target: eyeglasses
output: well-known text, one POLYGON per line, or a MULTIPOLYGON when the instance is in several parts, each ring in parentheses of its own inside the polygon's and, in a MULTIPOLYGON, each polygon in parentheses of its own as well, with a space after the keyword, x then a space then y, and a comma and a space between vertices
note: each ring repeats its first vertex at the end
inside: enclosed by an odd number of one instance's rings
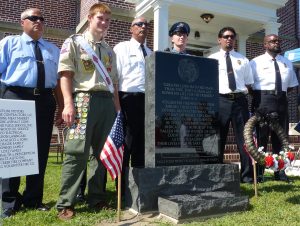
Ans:
POLYGON ((33 22, 35 22, 39 20, 42 22, 44 22, 44 18, 39 16, 28 16, 23 19, 26 20, 27 19, 33 22))
POLYGON ((278 43, 276 42, 281 43, 281 40, 277 39, 273 39, 275 40, 270 40, 266 42, 268 43, 275 44, 278 43))
POLYGON ((188 34, 184 32, 176 31, 178 32, 174 32, 173 35, 182 36, 184 36, 188 34))
POLYGON ((226 35, 222 36, 223 39, 227 39, 232 38, 230 39, 235 39, 235 36, 233 35, 226 35))
POLYGON ((139 27, 142 27, 144 25, 146 28, 148 25, 148 23, 146 22, 139 22, 135 23, 131 26, 135 26, 135 25, 139 27))

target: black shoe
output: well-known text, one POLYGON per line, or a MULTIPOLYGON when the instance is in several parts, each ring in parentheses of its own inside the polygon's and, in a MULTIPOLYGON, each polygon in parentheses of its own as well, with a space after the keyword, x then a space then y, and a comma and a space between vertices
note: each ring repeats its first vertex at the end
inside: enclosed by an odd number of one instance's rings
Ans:
POLYGON ((82 203, 84 203, 86 201, 85 196, 84 194, 77 194, 76 198, 77 202, 82 203))
POLYGON ((42 203, 36 207, 36 210, 41 211, 49 211, 50 209, 50 207, 42 203))
POLYGON ((243 178, 241 181, 241 183, 244 183, 253 184, 253 179, 251 178, 243 178))
POLYGON ((279 171, 275 172, 274 173, 274 179, 278 181, 284 181, 288 183, 292 183, 292 180, 286 175, 284 170, 279 171))
POLYGON ((262 176, 258 176, 260 177, 257 177, 257 183, 263 183, 264 182, 264 178, 262 176))
MULTIPOLYGON (((241 183, 245 183, 252 184, 254 183, 254 180, 252 179, 248 179, 250 180, 242 180, 241 183)), ((263 183, 264 182, 263 178, 258 177, 257 179, 257 183, 263 183)))
POLYGON ((3 209, 3 211, 1 215, 1 218, 7 218, 13 216, 16 212, 13 208, 9 208, 7 209, 3 209))
POLYGON ((50 207, 42 203, 41 204, 31 205, 24 205, 25 208, 34 209, 40 211, 49 211, 50 209, 50 207))

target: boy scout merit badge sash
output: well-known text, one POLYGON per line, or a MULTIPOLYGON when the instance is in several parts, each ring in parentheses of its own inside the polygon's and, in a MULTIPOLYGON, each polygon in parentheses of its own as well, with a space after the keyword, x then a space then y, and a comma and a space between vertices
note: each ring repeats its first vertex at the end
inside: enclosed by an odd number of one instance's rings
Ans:
POLYGON ((64 152, 68 154, 83 154, 85 149, 86 127, 87 129, 87 120, 89 105, 90 98, 90 94, 86 92, 79 92, 74 94, 74 104, 76 113, 75 120, 74 124, 67 130, 66 139, 67 142, 65 142, 64 152))
POLYGON ((86 52, 88 55, 92 60, 96 68, 100 74, 106 85, 111 93, 115 92, 114 91, 114 89, 112 81, 106 69, 97 55, 88 43, 82 36, 78 35, 74 37, 74 38, 86 52))

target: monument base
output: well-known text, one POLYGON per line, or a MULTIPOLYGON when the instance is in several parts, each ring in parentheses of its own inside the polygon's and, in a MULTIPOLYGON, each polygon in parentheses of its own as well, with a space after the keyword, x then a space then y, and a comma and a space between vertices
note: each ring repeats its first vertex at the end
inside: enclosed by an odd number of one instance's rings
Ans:
POLYGON ((3 212, 2 205, 2 177, 0 177, 0 226, 2 226, 2 213, 3 212))
MULTIPOLYGON (((128 179, 125 194, 125 203, 126 207, 130 208, 140 213, 155 211, 159 211, 159 197, 163 197, 189 195, 197 195, 197 201, 206 196, 206 202, 210 201, 217 204, 216 198, 219 194, 220 199, 223 193, 226 198, 230 193, 231 199, 242 203, 243 208, 249 204, 248 198, 241 196, 240 189, 240 176, 238 166, 231 164, 206 164, 204 165, 194 165, 172 166, 168 166, 153 168, 127 168, 128 179), (214 194, 211 200, 208 198, 214 194), (231 197, 237 197, 234 199, 231 197)), ((223 200, 222 203, 226 204, 227 200, 223 200)), ((184 214, 184 216, 188 216, 188 214, 184 214)))
POLYGON ((231 193, 227 192, 206 192, 204 193, 188 195, 177 195, 166 197, 158 197, 158 209, 160 213, 177 220, 206 216, 204 217, 211 216, 222 215, 226 213, 246 210, 248 207, 249 200, 247 196, 237 196, 231 193))

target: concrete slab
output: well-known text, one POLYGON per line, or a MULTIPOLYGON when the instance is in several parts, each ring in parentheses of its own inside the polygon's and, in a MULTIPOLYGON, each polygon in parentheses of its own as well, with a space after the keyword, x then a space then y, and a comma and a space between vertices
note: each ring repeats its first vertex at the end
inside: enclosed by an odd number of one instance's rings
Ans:
POLYGON ((248 208, 249 200, 247 196, 239 196, 235 194, 228 192, 223 192, 220 191, 216 192, 209 192, 194 194, 175 195, 166 197, 158 197, 158 208, 160 213, 175 219, 178 220, 191 218, 198 217, 204 217, 220 215, 231 212, 244 211, 248 208))

